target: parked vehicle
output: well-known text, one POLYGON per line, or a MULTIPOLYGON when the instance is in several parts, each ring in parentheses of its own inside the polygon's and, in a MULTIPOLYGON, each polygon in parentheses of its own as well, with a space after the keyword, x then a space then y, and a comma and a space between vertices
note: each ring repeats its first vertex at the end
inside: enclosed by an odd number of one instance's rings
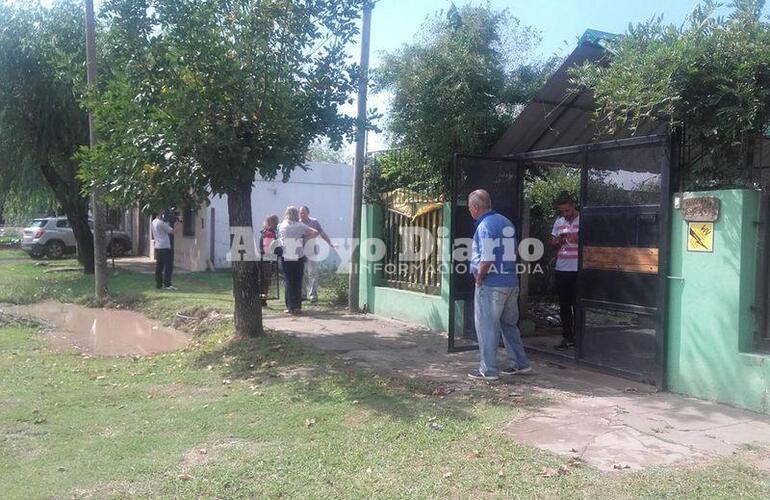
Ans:
MULTIPOLYGON (((75 237, 67 217, 47 217, 34 219, 30 225, 24 229, 21 244, 21 248, 33 258, 47 257, 51 259, 58 259, 67 254, 75 254, 77 249, 75 237)), ((112 228, 108 226, 107 236, 108 242, 108 254, 116 257, 125 255, 131 251, 132 245, 130 237, 126 232, 112 228)), ((89 224, 93 229, 93 222, 89 220, 89 224)))

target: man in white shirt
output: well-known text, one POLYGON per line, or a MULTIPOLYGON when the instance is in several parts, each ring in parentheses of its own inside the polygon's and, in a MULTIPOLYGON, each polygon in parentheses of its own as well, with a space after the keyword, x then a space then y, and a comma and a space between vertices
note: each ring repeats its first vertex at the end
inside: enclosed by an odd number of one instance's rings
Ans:
POLYGON ((299 210, 293 206, 288 206, 285 212, 283 222, 278 225, 278 237, 282 250, 281 258, 285 287, 286 312, 295 315, 301 313, 303 276, 305 259, 304 252, 304 241, 319 236, 319 232, 299 221, 299 210))
POLYGON ((557 257, 555 269, 555 286, 559 300, 563 339, 554 348, 560 351, 575 348, 575 318, 578 266, 578 256, 579 212, 574 201, 569 193, 563 191, 557 199, 556 205, 561 216, 555 221, 552 231, 551 245, 557 253, 557 257))
POLYGON ((151 225, 154 244, 156 264, 155 274, 156 284, 156 288, 173 291, 177 289, 171 284, 171 278, 173 270, 173 251, 171 241, 171 237, 176 231, 178 224, 173 228, 162 219, 159 213, 154 213, 151 225))
MULTIPOLYGON (((317 302, 320 277, 320 271, 319 250, 315 241, 316 237, 306 242, 306 250, 312 252, 305 255, 304 275, 307 297, 312 304, 317 302)), ((320 223, 317 219, 310 217, 310 209, 306 206, 301 206, 299 212, 300 222, 317 231, 320 237, 330 246, 332 246, 332 242, 324 231, 320 223)))

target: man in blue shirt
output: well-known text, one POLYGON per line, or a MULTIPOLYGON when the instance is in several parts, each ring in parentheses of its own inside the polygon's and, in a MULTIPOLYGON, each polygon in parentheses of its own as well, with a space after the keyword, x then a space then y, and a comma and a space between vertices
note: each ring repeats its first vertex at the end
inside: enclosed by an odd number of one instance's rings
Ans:
POLYGON ((468 200, 469 211, 476 222, 472 248, 471 271, 475 279, 474 312, 474 319, 481 361, 478 369, 469 373, 469 378, 485 380, 497 380, 499 376, 496 360, 496 353, 501 335, 512 363, 510 368, 502 370, 503 374, 529 373, 532 369, 523 347, 518 326, 519 315, 518 306, 519 285, 516 270, 516 247, 515 228, 509 219, 493 210, 490 196, 487 191, 480 189, 470 193, 468 200))

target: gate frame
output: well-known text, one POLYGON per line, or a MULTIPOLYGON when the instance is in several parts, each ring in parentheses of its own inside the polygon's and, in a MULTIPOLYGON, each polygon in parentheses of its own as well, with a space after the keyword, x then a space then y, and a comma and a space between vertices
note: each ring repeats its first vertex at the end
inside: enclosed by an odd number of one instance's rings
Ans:
MULTIPOLYGON (((517 153, 501 157, 478 155, 461 155, 465 157, 497 161, 520 162, 518 188, 516 195, 519 199, 518 207, 521 217, 523 186, 521 174, 527 167, 524 162, 572 154, 582 154, 580 167, 581 175, 581 206, 583 206, 587 192, 588 172, 588 152, 647 146, 658 146, 663 148, 666 153, 666 160, 660 166, 661 179, 660 204, 658 289, 656 295, 656 311, 653 317, 656 329, 655 350, 655 386, 660 390, 665 390, 667 300, 668 296, 669 265, 672 198, 674 187, 671 181, 679 166, 680 158, 679 142, 676 133, 641 136, 517 153)), ((583 331, 583 307, 578 307, 576 312, 577 336, 575 363, 597 369, 601 372, 632 379, 631 373, 590 363, 582 360, 580 350, 583 331)), ((449 295, 449 352, 458 352, 472 350, 478 348, 473 346, 454 346, 455 312, 454 273, 452 273, 449 295)), ((456 171, 453 163, 451 183, 452 194, 450 227, 454 229, 454 217, 456 209, 456 171)), ((582 230, 579 234, 579 262, 583 262, 583 234, 582 230)), ((582 284, 578 279, 578 299, 582 296, 581 290, 582 284)), ((457 236, 452 232, 452 243, 457 236)))
MULTIPOLYGON (((448 315, 448 329, 447 336, 449 353, 454 353, 478 350, 478 345, 456 346, 454 333, 456 321, 455 295, 456 289, 456 274, 454 270, 454 243, 455 237, 454 232, 456 211, 459 206, 456 204, 457 178, 457 173, 456 169, 457 161, 460 157, 465 158, 512 163, 516 163, 516 195, 518 199, 516 207, 520 220, 521 210, 521 202, 523 195, 522 162, 517 158, 506 156, 489 156, 474 154, 462 154, 454 153, 451 174, 450 219, 448 223, 450 230, 450 252, 449 261, 450 265, 448 303, 449 308, 448 315)), ((512 221, 516 230, 516 234, 519 234, 519 221, 512 221)))

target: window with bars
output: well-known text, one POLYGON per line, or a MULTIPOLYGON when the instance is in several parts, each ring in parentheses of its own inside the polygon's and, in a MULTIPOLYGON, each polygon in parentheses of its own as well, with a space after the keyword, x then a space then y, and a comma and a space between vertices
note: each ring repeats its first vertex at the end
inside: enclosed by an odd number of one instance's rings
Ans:
POLYGON ((195 236, 195 228, 197 211, 192 208, 187 208, 184 210, 182 222, 183 226, 183 236, 187 237, 191 237, 195 236))

